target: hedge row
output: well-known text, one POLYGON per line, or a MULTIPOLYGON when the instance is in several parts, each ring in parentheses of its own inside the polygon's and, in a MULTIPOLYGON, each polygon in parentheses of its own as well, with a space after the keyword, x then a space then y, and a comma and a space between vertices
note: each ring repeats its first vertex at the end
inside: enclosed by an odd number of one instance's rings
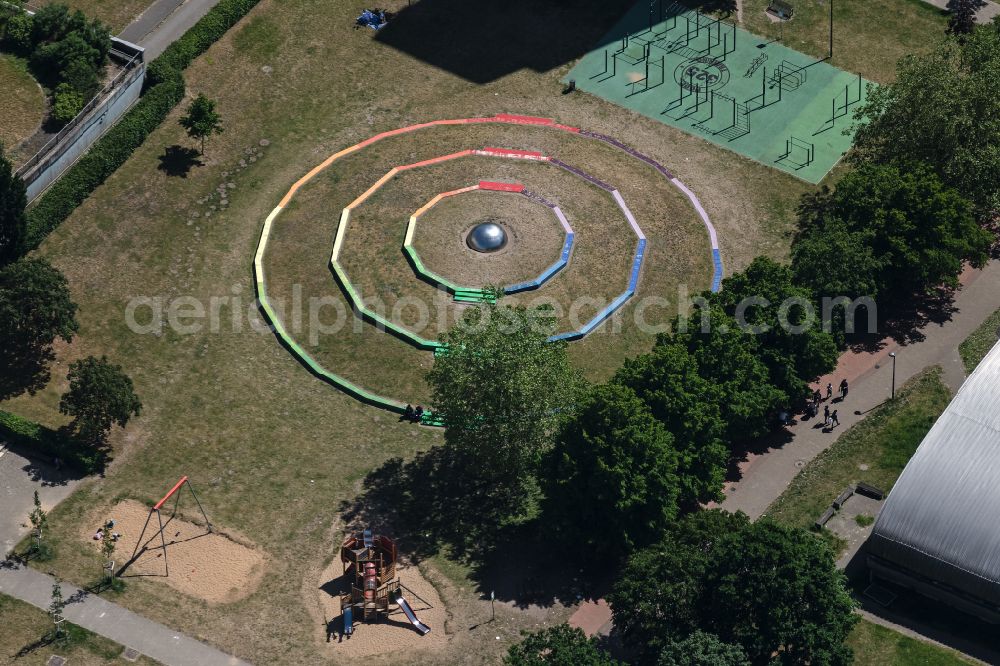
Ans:
POLYGON ((81 451, 70 438, 63 434, 34 422, 4 411, 0 411, 0 439, 25 449, 30 453, 41 454, 52 458, 57 457, 72 467, 89 474, 102 470, 105 458, 101 453, 81 451))
POLYGON ((34 249, 100 185, 115 172, 163 121, 174 107, 184 98, 185 88, 182 72, 196 57, 204 52, 254 7, 260 0, 221 0, 213 9, 148 65, 144 94, 132 109, 73 166, 45 192, 28 212, 28 227, 27 250, 34 249))

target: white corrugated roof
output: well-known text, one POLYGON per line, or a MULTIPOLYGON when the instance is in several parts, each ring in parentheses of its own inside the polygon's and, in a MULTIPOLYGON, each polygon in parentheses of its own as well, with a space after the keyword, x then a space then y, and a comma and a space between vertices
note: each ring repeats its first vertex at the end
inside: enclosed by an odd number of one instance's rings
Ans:
POLYGON ((880 513, 869 542, 869 552, 929 578, 946 583, 963 592, 1000 606, 1000 344, 996 344, 964 384, 925 437, 892 489, 880 513))

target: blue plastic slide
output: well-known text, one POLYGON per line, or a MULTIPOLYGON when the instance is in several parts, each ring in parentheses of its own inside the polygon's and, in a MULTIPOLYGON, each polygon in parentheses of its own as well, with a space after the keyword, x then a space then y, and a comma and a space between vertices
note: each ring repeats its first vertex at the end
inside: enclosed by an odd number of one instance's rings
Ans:
POLYGON ((353 606, 348 606, 343 609, 343 631, 344 635, 349 636, 353 634, 353 621, 352 614, 353 606))

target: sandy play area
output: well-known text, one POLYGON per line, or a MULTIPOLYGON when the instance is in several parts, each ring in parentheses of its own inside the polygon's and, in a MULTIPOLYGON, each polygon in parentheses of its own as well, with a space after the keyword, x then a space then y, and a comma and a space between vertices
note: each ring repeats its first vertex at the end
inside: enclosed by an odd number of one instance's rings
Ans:
POLYGON ((388 620, 370 624, 356 622, 354 634, 349 638, 342 635, 342 626, 338 592, 343 586, 342 565, 338 557, 323 571, 319 584, 320 603, 328 624, 329 649, 339 657, 350 658, 384 654, 393 652, 436 651, 446 646, 448 638, 445 628, 447 612, 435 588, 421 574, 417 567, 398 564, 396 572, 403 588, 404 596, 419 619, 431 628, 431 632, 423 636, 417 632, 397 606, 391 604, 388 620))
MULTIPOLYGON (((246 597, 256 589, 264 573, 265 559, 258 550, 236 542, 215 528, 216 532, 208 533, 205 527, 181 520, 176 517, 170 520, 171 512, 165 506, 162 512, 169 577, 166 572, 156 516, 150 521, 135 561, 130 564, 121 576, 126 580, 141 576, 143 580, 160 581, 184 593, 212 603, 228 603, 246 597)), ((117 521, 113 531, 121 534, 114 557, 117 567, 124 565, 132 554, 150 512, 147 506, 132 500, 124 500, 110 510, 102 512, 83 536, 98 550, 99 546, 93 538, 95 529, 104 521, 112 519, 117 521)))

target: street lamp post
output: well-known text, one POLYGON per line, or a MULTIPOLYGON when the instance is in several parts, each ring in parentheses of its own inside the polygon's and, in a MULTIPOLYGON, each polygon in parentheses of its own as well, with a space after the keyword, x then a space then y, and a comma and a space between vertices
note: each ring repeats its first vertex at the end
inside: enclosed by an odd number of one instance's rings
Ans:
POLYGON ((894 400, 895 396, 895 381, 896 359, 896 352, 890 352, 889 355, 892 359, 892 369, 891 392, 891 399, 894 400))

